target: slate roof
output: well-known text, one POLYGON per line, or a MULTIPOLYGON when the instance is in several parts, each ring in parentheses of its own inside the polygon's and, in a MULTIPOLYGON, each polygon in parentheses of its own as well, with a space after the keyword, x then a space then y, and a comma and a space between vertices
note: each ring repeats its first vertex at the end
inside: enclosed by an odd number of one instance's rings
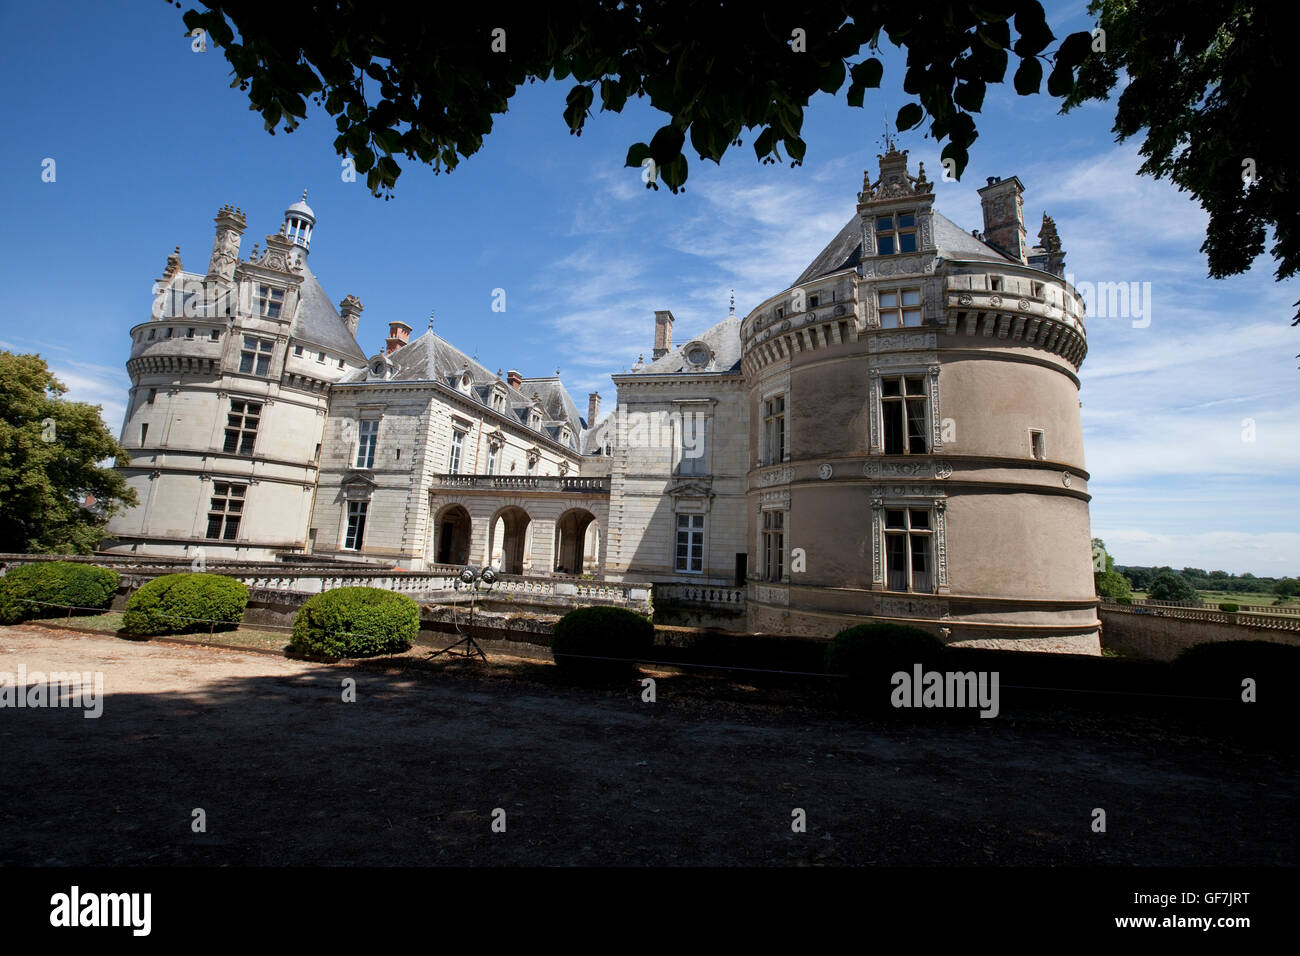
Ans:
MULTIPOLYGON (((858 266, 862 257, 862 240, 859 219, 856 213, 790 286, 798 286, 838 271, 858 266)), ((934 238, 939 257, 945 259, 981 259, 993 261, 1009 261, 1007 256, 974 236, 936 210, 933 210, 934 238)))
MULTIPOLYGON (((394 369, 386 381, 415 382, 437 382, 460 391, 458 384, 465 370, 469 371, 471 378, 469 398, 489 408, 493 386, 499 381, 506 391, 506 414, 523 426, 527 425, 529 409, 538 401, 542 410, 541 434, 558 441, 559 425, 568 423, 571 434, 570 447, 580 450, 583 424, 576 405, 557 376, 524 379, 519 389, 511 387, 506 380, 431 331, 427 331, 387 356, 394 369)), ((363 383, 369 380, 368 369, 351 370, 340 380, 340 384, 363 383)))
POLYGON ((655 361, 634 369, 636 373, 647 374, 701 373, 716 374, 723 372, 738 372, 740 368, 741 353, 740 334, 740 318, 734 315, 729 315, 700 335, 675 347, 655 361), (696 341, 704 342, 714 354, 713 361, 702 367, 693 365, 686 360, 686 347, 696 341))
POLYGON ((355 362, 365 364, 366 356, 340 316, 335 306, 323 289, 308 265, 303 263, 304 278, 301 285, 300 298, 301 305, 290 330, 291 336, 296 342, 315 345, 355 362))

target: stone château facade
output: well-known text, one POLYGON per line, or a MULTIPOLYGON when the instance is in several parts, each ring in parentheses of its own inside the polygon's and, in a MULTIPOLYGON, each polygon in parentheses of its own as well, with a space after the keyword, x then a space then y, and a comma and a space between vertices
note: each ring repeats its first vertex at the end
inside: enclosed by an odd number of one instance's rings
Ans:
POLYGON ((263 252, 239 258, 245 215, 227 206, 220 211, 208 272, 186 273, 177 254, 169 257, 150 320, 132 328, 131 395, 123 436, 141 505, 114 520, 114 550, 259 561, 304 554, 417 568, 491 563, 513 575, 563 575, 743 588, 750 630, 827 637, 852 621, 875 618, 916 622, 957 643, 1099 653, 1077 373, 1086 351, 1082 300, 1064 277, 1064 254, 1052 220, 1045 216, 1037 247, 1027 242, 1020 180, 991 179, 981 190, 984 231, 966 232, 934 209, 930 184, 891 146, 874 181, 865 175, 855 215, 795 281, 741 318, 732 313, 685 345, 674 346, 672 312, 656 311, 652 357, 615 376, 616 407, 603 418, 594 392, 583 415, 558 377, 491 371, 435 334, 392 320, 384 350, 367 358, 355 341, 362 305, 353 295, 333 306, 307 265, 316 216, 304 201, 293 204, 263 252))

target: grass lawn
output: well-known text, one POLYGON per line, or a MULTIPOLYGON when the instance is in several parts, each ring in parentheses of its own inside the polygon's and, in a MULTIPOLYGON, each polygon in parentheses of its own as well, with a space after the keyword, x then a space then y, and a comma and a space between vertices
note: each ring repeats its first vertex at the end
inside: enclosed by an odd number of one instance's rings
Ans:
MULTIPOLYGON (((204 632, 165 636, 168 640, 189 641, 197 643, 212 643, 257 649, 280 651, 289 643, 290 630, 281 631, 261 629, 254 627, 241 627, 230 631, 218 631, 210 635, 204 632)), ((61 625, 100 631, 118 632, 123 625, 124 616, 123 612, 107 612, 101 614, 85 616, 74 616, 69 620, 66 615, 32 619, 29 623, 61 625)))
MULTIPOLYGON (((1270 592, 1234 592, 1203 590, 1198 590, 1198 595, 1203 602, 1212 607, 1216 607, 1220 603, 1235 603, 1240 605, 1275 606, 1276 596, 1270 592)), ((1147 599, 1147 592, 1134 590, 1133 595, 1134 599, 1147 599)), ((1292 599, 1282 603, 1287 606, 1294 606, 1296 602, 1292 599)))

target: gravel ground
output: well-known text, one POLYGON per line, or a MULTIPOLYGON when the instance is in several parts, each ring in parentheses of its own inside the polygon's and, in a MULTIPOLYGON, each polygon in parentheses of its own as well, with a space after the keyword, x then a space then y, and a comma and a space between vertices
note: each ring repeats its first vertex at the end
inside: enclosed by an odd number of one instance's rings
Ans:
POLYGON ((104 714, 94 721, 71 709, 0 709, 0 864, 97 865, 521 865, 805 865, 810 864, 1295 865, 1300 788, 1295 755, 1150 716, 1101 715, 1079 708, 938 725, 890 724, 858 720, 773 697, 746 703, 744 687, 713 695, 708 681, 659 673, 658 703, 642 703, 639 685, 612 689, 570 687, 554 682, 550 665, 499 658, 490 667, 456 662, 428 670, 305 663, 271 655, 62 632, 29 625, 0 629, 0 671, 102 671, 104 714), (1100 806, 1108 814, 1105 834, 1091 831, 1092 811, 1100 806), (342 681, 356 679, 356 703, 342 702, 342 681), (796 808, 806 812, 806 833, 791 831, 796 808), (206 813, 206 833, 191 830, 196 807, 206 813), (492 832, 496 810, 504 810, 505 832, 492 832))

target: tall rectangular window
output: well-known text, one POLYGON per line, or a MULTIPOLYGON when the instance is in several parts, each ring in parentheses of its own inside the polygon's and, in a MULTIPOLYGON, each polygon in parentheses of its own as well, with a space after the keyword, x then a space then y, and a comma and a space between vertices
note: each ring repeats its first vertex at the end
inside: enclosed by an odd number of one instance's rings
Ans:
POLYGON ((880 291, 878 295, 879 311, 882 328, 920 327, 922 323, 921 301, 919 288, 880 291))
POLYGON ((926 454, 929 449, 927 438, 927 402, 924 375, 885 377, 881 378, 881 400, 884 436, 884 454, 926 454))
POLYGON ((379 427, 379 421, 374 419, 359 421, 358 441, 355 458, 355 467, 368 469, 373 468, 379 427))
POLYGON ((348 502, 347 525, 344 546, 346 550, 360 551, 363 543, 368 507, 368 502, 348 502))
POLYGON ((676 551, 675 568, 678 572, 695 573, 702 573, 704 533, 704 515, 677 515, 676 551))
POLYGON ((213 488, 213 492, 210 502, 206 535, 207 539, 236 540, 244 505, 247 486, 220 482, 215 482, 213 488))
POLYGON ((280 316, 285 291, 267 286, 260 286, 257 301, 257 314, 275 319, 280 316))
POLYGON ((770 581, 779 581, 783 579, 785 550, 784 545, 784 523, 785 511, 764 511, 761 543, 763 578, 770 581))
POLYGON ((1046 460, 1044 431, 1037 429, 1030 429, 1031 447, 1031 452, 1033 457, 1038 460, 1046 460))
POLYGON ((931 550, 932 526, 929 509, 885 509, 885 553, 887 590, 927 593, 933 592, 931 550))
POLYGON ((466 432, 459 429, 453 429, 448 465, 448 474, 460 474, 464 440, 466 432))
POLYGON ((784 460, 786 435, 785 422, 785 395, 778 395, 763 401, 764 425, 764 451, 763 460, 765 464, 775 464, 784 460))
POLYGON ((487 470, 488 475, 496 474, 497 470, 500 446, 495 443, 489 443, 488 449, 487 470))
POLYGON ((877 217, 876 222, 877 252, 881 255, 913 252, 917 251, 917 238, 915 214, 909 212, 877 217))
POLYGON ((268 373, 273 345, 272 341, 250 336, 244 336, 239 369, 241 373, 250 373, 265 377, 268 373))
POLYGON ((260 420, 261 404, 232 399, 226 427, 223 449, 224 453, 252 454, 257 430, 260 420))
POLYGON ((682 416, 678 430, 678 457, 677 475, 703 476, 707 474, 707 447, 708 417, 702 414, 687 413, 682 416))

